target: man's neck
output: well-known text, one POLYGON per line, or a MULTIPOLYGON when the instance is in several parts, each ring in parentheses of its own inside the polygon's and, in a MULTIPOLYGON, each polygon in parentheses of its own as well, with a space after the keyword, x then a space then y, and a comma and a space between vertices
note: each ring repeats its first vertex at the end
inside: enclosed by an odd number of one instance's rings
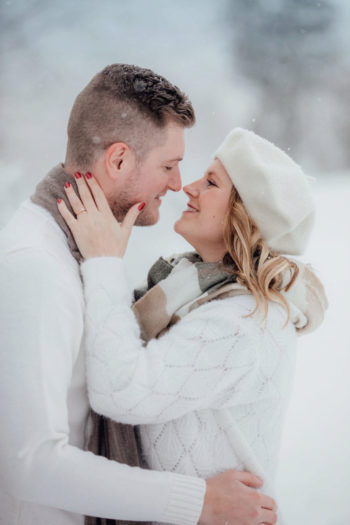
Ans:
POLYGON ((74 239, 67 225, 58 210, 57 203, 57 199, 60 198, 64 199, 71 212, 73 211, 66 197, 64 190, 64 183, 68 180, 72 185, 76 192, 77 190, 76 182, 74 176, 67 172, 62 163, 61 163, 50 170, 50 171, 39 183, 36 188, 34 193, 31 197, 32 202, 46 209, 53 217, 65 234, 67 238, 68 245, 74 258, 79 262, 83 259, 78 249, 74 239))

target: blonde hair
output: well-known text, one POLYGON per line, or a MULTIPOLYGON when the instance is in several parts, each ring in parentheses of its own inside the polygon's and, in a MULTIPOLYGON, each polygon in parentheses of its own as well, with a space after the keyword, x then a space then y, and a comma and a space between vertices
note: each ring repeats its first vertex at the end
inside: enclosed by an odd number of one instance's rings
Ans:
POLYGON ((268 301, 274 301, 284 306, 288 314, 287 324, 290 317, 289 305, 281 292, 288 291, 295 281, 299 272, 299 268, 295 262, 269 249, 254 220, 248 213, 235 187, 233 187, 230 197, 229 209, 224 226, 224 240, 227 251, 223 261, 237 276, 237 281, 246 286, 253 295, 256 301, 256 307, 250 316, 259 310, 263 310, 263 319, 266 319, 268 312, 268 301))

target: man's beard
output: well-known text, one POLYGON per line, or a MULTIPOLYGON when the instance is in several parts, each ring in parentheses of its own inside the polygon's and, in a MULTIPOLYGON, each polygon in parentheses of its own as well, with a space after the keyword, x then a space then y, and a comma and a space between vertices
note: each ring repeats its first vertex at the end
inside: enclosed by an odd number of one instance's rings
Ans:
MULTIPOLYGON (((127 186, 122 190, 120 194, 113 199, 111 206, 112 213, 118 222, 122 222, 125 216, 131 207, 140 200, 135 200, 135 188, 138 188, 138 183, 142 175, 140 167, 137 167, 134 173, 129 176, 127 186)), ((135 223, 138 226, 147 226, 155 224, 158 220, 158 216, 156 217, 147 211, 147 204, 146 206, 139 215, 135 223)))
MULTIPOLYGON (((118 197, 118 200, 114 200, 111 206, 111 210, 114 216, 118 222, 122 222, 125 216, 131 207, 138 202, 130 199, 129 193, 127 191, 123 191, 118 197)), ((139 215, 134 225, 141 226, 147 226, 155 224, 156 220, 152 216, 147 213, 147 209, 144 209, 139 215)))

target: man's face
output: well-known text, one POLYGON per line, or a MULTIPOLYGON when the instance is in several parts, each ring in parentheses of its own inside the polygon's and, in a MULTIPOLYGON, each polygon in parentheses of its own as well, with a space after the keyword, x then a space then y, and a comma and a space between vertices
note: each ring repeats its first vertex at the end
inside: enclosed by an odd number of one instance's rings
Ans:
POLYGON ((182 159, 184 155, 184 128, 180 125, 173 123, 169 123, 164 129, 164 133, 165 139, 160 146, 154 147, 146 156, 144 160, 138 163, 133 173, 132 172, 128 178, 127 182, 112 204, 112 210, 117 220, 121 221, 130 207, 139 202, 145 202, 146 206, 139 215, 136 224, 139 225, 151 225, 156 223, 159 219, 159 208, 161 204, 161 198, 165 195, 168 190, 177 191, 181 190, 181 183, 180 172, 178 164, 182 159))

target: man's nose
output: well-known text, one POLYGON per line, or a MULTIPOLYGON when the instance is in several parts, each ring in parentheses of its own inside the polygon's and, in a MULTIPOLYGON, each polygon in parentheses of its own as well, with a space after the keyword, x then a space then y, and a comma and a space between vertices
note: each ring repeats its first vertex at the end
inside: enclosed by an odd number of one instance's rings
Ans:
POLYGON ((168 180, 168 188, 172 191, 173 191, 177 192, 181 190, 182 184, 180 172, 180 169, 177 167, 172 170, 168 180))

